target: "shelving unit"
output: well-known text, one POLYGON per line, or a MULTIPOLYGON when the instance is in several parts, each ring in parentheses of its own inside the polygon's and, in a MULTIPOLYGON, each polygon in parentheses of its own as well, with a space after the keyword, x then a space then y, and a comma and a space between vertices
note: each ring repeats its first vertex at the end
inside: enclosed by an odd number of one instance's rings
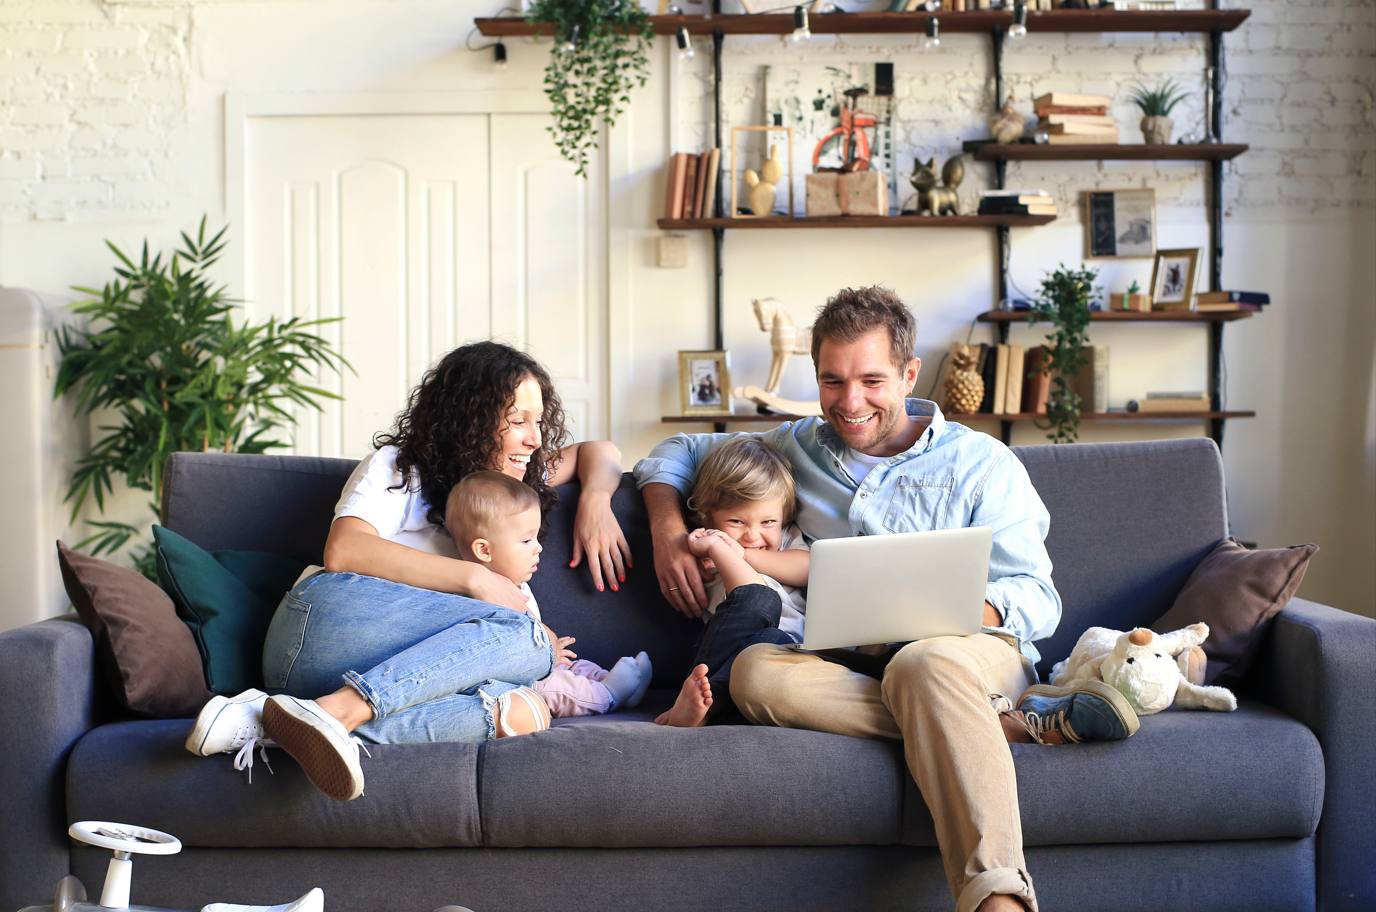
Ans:
MULTIPOLYGON (((1222 163, 1248 150, 1245 144, 1223 144, 1221 130, 1223 112, 1221 74, 1223 35, 1241 26, 1251 11, 1217 9, 1219 0, 1209 0, 1210 9, 1159 11, 1071 10, 1028 11, 1028 32, 1091 33, 1201 33, 1210 36, 1206 69, 1212 90, 1208 121, 1211 135, 1205 143, 1182 145, 1000 145, 979 141, 966 142, 963 150, 994 167, 994 188, 1004 189, 1008 161, 1194 160, 1208 163, 1209 253, 1208 290, 1220 289, 1222 256, 1222 163)), ((724 349, 722 251, 726 229, 809 228, 993 228, 997 235, 998 300, 1008 298, 1009 228, 1048 224, 1055 216, 912 216, 813 218, 799 217, 723 218, 723 188, 719 182, 713 204, 714 219, 659 219, 658 227, 668 230, 711 229, 715 240, 714 348, 724 349)), ((809 28, 815 34, 919 34, 925 32, 929 18, 939 17, 942 32, 989 34, 992 43, 994 98, 1003 99, 1003 45, 1012 21, 1012 10, 976 10, 961 12, 844 12, 810 15, 809 28)), ((1209 328, 1209 412, 1139 414, 1119 412, 1086 415, 1084 420, 1208 420, 1211 437, 1221 446, 1225 419, 1255 416, 1253 411, 1221 411, 1221 362, 1222 326, 1251 316, 1251 312, 1174 313, 1095 313, 1094 321, 1205 323, 1209 328)), ((721 14, 721 0, 713 0, 713 13, 701 16, 651 16, 654 33, 671 36, 681 27, 694 35, 712 35, 715 145, 723 146, 721 56, 725 35, 786 35, 794 28, 791 14, 721 14)), ((481 34, 492 37, 535 35, 537 26, 514 17, 474 20, 481 34)), ((1006 342, 1010 324, 1027 315, 993 310, 980 316, 979 321, 996 325, 1000 340, 1006 342)), ((714 420, 717 430, 724 430, 726 423, 778 421, 797 416, 746 415, 714 420)), ((1032 420, 1041 416, 1018 414, 998 417, 1007 443, 1014 422, 1032 420)), ((665 423, 702 422, 702 417, 665 416, 665 423)))

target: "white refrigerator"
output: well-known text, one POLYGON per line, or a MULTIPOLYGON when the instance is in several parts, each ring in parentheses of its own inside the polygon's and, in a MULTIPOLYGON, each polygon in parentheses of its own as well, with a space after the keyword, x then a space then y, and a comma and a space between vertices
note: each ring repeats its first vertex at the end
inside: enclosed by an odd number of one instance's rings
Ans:
POLYGON ((55 543, 59 537, 71 545, 81 536, 72 534, 69 506, 62 502, 74 465, 88 443, 87 422, 73 420, 70 397, 55 401, 53 391, 59 358, 55 337, 56 326, 74 321, 64 306, 70 299, 16 288, 0 288, 0 425, 8 464, 0 474, 0 632, 70 611, 60 574, 55 543))

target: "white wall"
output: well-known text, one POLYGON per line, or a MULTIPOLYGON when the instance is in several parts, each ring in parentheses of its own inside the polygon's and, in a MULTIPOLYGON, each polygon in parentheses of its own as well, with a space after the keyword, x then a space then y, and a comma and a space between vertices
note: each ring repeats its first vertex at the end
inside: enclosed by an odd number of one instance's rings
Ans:
MULTIPOLYGON (((102 241, 167 248, 206 212, 214 224, 226 218, 223 116, 225 93, 406 93, 539 88, 548 44, 511 40, 509 70, 494 70, 489 53, 463 50, 473 16, 494 15, 498 6, 454 0, 5 0, 0 15, 0 283, 51 291, 104 282, 112 261, 102 241)), ((1264 0, 1240 30, 1227 36, 1226 141, 1251 143, 1252 151, 1227 166, 1224 285, 1268 290, 1276 302, 1262 317, 1227 327, 1228 403, 1258 410, 1257 419, 1229 422, 1224 448, 1235 533, 1269 547, 1311 540, 1321 544, 1302 594, 1366 614, 1376 613, 1376 17, 1374 4, 1264 0)), ((608 257, 613 436, 631 463, 667 432, 659 417, 678 410, 676 350, 711 346, 711 235, 695 232, 688 270, 655 269, 653 249, 663 197, 661 166, 668 153, 708 146, 711 81, 705 53, 682 65, 663 43, 653 53, 653 76, 608 138, 608 257)), ((768 345, 748 312, 752 296, 779 296, 802 323, 828 294, 845 285, 889 283, 912 304, 921 321, 921 354, 929 365, 993 298, 993 236, 986 231, 847 231, 728 232, 726 247, 726 342, 738 381, 759 382, 768 367, 768 345)), ((816 37, 804 48, 785 48, 776 38, 728 38, 724 75, 727 124, 761 122, 760 66, 818 58, 896 62, 901 157, 947 155, 982 130, 983 112, 992 105, 987 39, 948 34, 939 53, 920 54, 913 38, 816 37)), ((1014 164, 1009 184, 1046 187, 1058 196, 1064 216, 1051 226, 1013 230, 1012 276, 1019 288, 1034 292, 1045 268, 1080 262, 1083 244, 1076 200, 1084 188, 1155 188, 1162 246, 1204 246, 1205 167, 1191 163, 1085 163, 1014 164)), ((1054 89, 1115 94, 1127 83, 1177 74, 1196 90, 1202 81, 1202 36, 1034 35, 1005 55, 1008 85, 1026 111, 1031 93, 1054 89)), ((1204 386, 1205 333, 1192 327, 1107 327, 1095 338, 1112 346, 1114 404, 1159 387, 1204 386)), ((1085 427, 1087 441, 1200 433, 1197 424, 1085 427)), ((1110 290, 1149 278, 1150 261, 1096 261, 1110 290)), ((968 162, 961 194, 967 208, 991 177, 988 167, 968 162)), ((807 397, 808 364, 796 358, 783 394, 807 397)), ((1197 97, 1177 117, 1178 131, 1199 132, 1197 97)), ((1130 108, 1115 106, 1128 142, 1138 139, 1130 108)), ((1019 427, 1015 443, 1038 442, 1036 430, 1019 427)))

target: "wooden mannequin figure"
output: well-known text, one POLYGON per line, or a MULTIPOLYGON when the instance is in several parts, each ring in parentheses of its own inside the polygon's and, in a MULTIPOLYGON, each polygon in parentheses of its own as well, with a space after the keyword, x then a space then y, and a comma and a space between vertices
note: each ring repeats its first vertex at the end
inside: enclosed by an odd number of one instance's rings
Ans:
POLYGON ((751 187, 748 199, 753 214, 757 216, 767 216, 772 213, 776 196, 776 187, 783 174, 783 164, 779 157, 779 147, 775 145, 770 147, 770 155, 758 174, 752 169, 745 169, 743 176, 745 183, 751 187))

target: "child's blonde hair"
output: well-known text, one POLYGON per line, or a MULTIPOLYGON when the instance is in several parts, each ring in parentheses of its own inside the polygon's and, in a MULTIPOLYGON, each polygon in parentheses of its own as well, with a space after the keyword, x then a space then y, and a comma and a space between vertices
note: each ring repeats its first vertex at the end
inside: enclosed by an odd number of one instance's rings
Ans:
POLYGON ((787 457, 775 447, 755 437, 738 437, 730 440, 710 452, 699 465, 693 491, 686 504, 704 527, 713 512, 739 504, 777 497, 783 497, 783 522, 790 523, 796 514, 796 496, 791 464, 787 457))
POLYGON ((462 556, 476 538, 490 537, 495 521, 540 506, 539 496, 531 487, 512 477, 490 469, 469 473, 452 488, 446 503, 445 527, 453 538, 462 556))

